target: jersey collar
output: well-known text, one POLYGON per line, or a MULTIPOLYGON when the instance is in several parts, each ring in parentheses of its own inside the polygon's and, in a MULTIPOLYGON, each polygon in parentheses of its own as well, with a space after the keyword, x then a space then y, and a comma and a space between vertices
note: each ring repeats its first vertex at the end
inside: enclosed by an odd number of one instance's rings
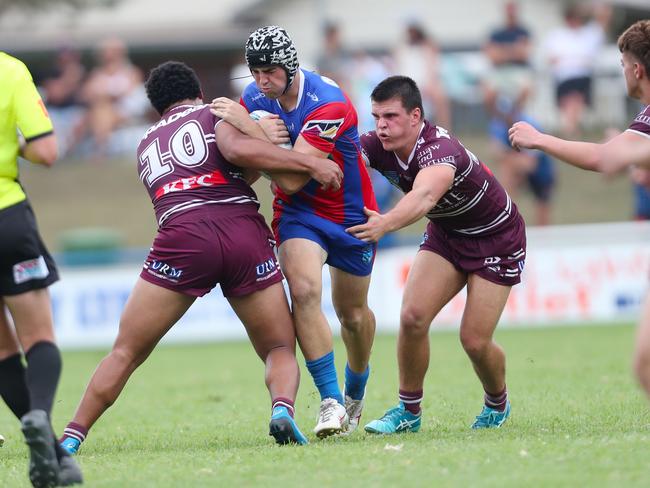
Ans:
POLYGON ((413 158, 415 153, 418 146, 418 142, 423 131, 425 126, 425 122, 423 121, 420 128, 416 141, 406 163, 401 160, 397 154, 393 150, 393 154, 394 154, 398 163, 402 169, 407 170, 409 165, 413 158))

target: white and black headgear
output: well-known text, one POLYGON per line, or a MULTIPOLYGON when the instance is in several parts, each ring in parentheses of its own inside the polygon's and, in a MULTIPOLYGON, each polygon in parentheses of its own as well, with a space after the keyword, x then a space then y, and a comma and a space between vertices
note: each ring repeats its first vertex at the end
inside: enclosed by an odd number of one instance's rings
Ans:
POLYGON ((297 51, 291 39, 285 29, 274 25, 270 25, 255 30, 249 37, 246 43, 245 50, 246 61, 249 69, 266 66, 275 65, 282 67, 287 74, 287 84, 284 91, 286 92, 293 81, 298 71, 298 62, 297 51))

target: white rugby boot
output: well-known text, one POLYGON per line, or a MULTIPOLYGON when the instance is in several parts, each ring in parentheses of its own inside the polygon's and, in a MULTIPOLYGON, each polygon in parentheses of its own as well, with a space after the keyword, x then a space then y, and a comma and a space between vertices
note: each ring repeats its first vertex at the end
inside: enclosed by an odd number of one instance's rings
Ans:
POLYGON ((321 401, 317 424, 313 431, 316 436, 321 439, 333 435, 338 434, 347 429, 348 425, 348 415, 345 407, 336 400, 332 398, 326 398, 321 401))

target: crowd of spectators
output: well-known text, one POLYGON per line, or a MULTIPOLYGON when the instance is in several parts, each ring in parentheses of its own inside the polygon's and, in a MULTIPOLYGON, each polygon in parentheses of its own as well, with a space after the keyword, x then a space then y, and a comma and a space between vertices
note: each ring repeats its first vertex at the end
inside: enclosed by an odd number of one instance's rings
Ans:
MULTIPOLYGON (((475 56, 471 68, 458 62, 454 53, 443 53, 432 34, 436 24, 413 19, 403 23, 402 41, 389 52, 379 53, 347 48, 337 23, 327 23, 323 31, 323 45, 316 67, 319 72, 336 80, 351 97, 358 111, 361 132, 371 130, 374 124, 370 112, 369 93, 378 81, 391 74, 408 75, 416 81, 422 92, 426 117, 436 124, 455 131, 461 131, 468 126, 467 119, 484 119, 477 126, 486 128, 489 141, 489 151, 483 155, 516 202, 522 192, 529 192, 534 206, 531 224, 546 225, 552 222, 552 201, 557 178, 555 162, 547 155, 538 151, 516 151, 509 144, 508 129, 516 120, 524 120, 540 128, 548 121, 547 113, 538 113, 540 80, 548 80, 553 96, 543 110, 555 110, 556 126, 550 127, 564 137, 576 138, 593 129, 593 106, 599 102, 593 96, 595 66, 608 37, 613 10, 607 4, 582 2, 569 4, 564 8, 562 24, 535 39, 522 18, 521 3, 509 0, 503 4, 502 22, 487 33, 479 55, 475 56), (469 118, 453 108, 469 101, 468 93, 478 94, 473 106, 481 108, 479 118, 475 107, 469 118), (463 84, 471 88, 461 90, 463 84)), ((650 214, 650 192, 632 175, 637 204, 634 214, 638 219, 650 214)), ((384 189, 377 178, 378 201, 381 207, 390 207, 399 196, 389 187, 384 189)), ((624 101, 625 93, 621 82, 620 98, 624 101)))
MULTIPOLYGON (((472 67, 460 66, 453 54, 443 52, 434 36, 435 25, 414 18, 403 23, 401 41, 391 49, 377 52, 347 45, 338 23, 328 21, 323 28, 322 45, 314 66, 320 74, 334 79, 349 95, 357 108, 360 133, 375 128, 370 108, 370 91, 384 78, 395 73, 412 77, 421 89, 426 117, 438 125, 457 131, 467 128, 468 118, 476 129, 485 127, 490 149, 484 156, 498 173, 501 182, 516 202, 521 192, 529 192, 534 203, 533 224, 544 225, 552 222, 551 204, 556 180, 555 164, 548 156, 537 151, 515 151, 509 144, 507 131, 514 121, 523 120, 541 128, 549 120, 536 111, 541 71, 548 76, 554 96, 557 126, 552 128, 564 137, 575 138, 582 134, 592 106, 598 102, 593 95, 594 64, 607 38, 612 9, 602 4, 584 3, 566 6, 561 25, 536 40, 522 19, 521 4, 508 0, 504 5, 502 21, 488 32, 472 67), (457 110, 470 99, 475 96, 470 117, 457 110), (476 106, 481 108, 480 116, 476 116, 476 106)), ((98 43, 93 62, 85 62, 80 52, 71 47, 61 48, 55 57, 50 72, 39 82, 42 95, 57 129, 63 155, 99 162, 113 155, 132 152, 143 125, 150 122, 141 69, 131 62, 126 45, 120 39, 110 38, 98 43)), ((637 176, 632 175, 636 205, 634 215, 638 218, 650 218, 650 194, 637 176)), ((380 208, 390 208, 400 193, 381 178, 373 178, 380 208)), ((247 82, 247 69, 232 75, 247 82)))
POLYGON ((70 156, 78 155, 99 162, 114 154, 123 152, 125 147, 135 143, 131 134, 142 132, 137 127, 144 123, 149 109, 143 85, 143 72, 130 61, 127 48, 124 42, 116 38, 104 39, 98 46, 93 65, 89 70, 83 63, 81 53, 72 47, 63 47, 57 52, 51 72, 44 76, 39 86, 51 117, 56 127, 63 154, 70 156))

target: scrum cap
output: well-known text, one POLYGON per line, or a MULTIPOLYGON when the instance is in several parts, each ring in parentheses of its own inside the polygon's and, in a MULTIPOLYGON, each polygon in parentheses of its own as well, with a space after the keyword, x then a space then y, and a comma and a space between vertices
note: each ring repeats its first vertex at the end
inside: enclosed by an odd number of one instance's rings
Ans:
POLYGON ((250 69, 258 67, 274 65, 282 67, 287 74, 287 85, 285 88, 285 93, 293 81, 298 71, 298 62, 297 51, 291 39, 285 29, 274 25, 259 28, 250 35, 246 43, 245 50, 245 55, 247 64, 250 69))

